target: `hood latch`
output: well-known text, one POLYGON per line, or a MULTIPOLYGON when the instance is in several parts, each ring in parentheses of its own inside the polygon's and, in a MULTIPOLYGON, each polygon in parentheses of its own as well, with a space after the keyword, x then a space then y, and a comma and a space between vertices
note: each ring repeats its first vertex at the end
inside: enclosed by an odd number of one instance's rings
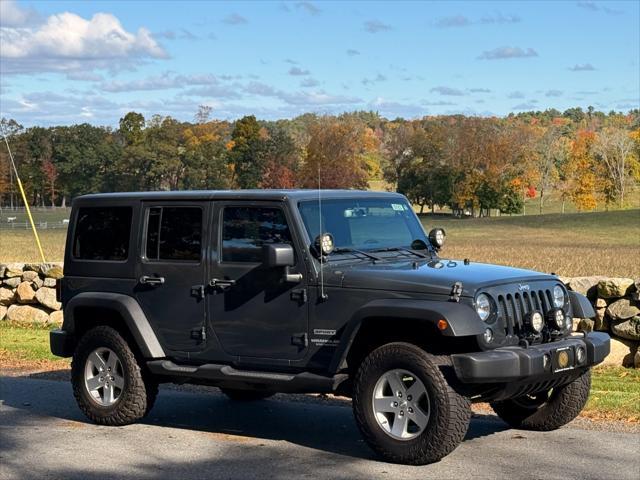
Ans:
POLYGON ((463 291, 463 286, 462 282, 458 282, 460 281, 454 283, 451 290, 450 297, 449 301, 455 302, 459 302, 461 296, 463 291))

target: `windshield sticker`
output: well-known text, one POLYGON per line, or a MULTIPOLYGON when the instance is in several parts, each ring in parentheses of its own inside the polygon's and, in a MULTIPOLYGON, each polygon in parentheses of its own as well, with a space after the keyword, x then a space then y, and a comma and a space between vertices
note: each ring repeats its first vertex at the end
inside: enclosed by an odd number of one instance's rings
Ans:
POLYGON ((405 210, 405 206, 402 204, 396 204, 392 203, 391 206, 393 210, 398 211, 403 211, 405 210))

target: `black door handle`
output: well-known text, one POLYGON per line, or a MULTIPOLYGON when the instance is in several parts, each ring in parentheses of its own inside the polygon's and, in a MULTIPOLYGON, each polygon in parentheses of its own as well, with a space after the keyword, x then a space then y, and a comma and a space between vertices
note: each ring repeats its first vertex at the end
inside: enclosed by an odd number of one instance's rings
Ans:
POLYGON ((217 279, 215 278, 210 280, 209 285, 210 286, 214 288, 219 288, 223 289, 228 288, 236 284, 236 280, 221 279, 217 279))
POLYGON ((140 277, 139 282, 142 284, 155 285, 159 285, 164 284, 166 278, 162 277, 153 277, 144 275, 140 277))

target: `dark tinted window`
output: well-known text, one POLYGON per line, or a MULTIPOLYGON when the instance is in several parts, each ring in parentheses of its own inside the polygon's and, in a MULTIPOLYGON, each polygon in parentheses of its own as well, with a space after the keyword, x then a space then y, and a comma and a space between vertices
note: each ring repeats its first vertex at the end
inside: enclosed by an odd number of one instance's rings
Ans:
POLYGON ((128 255, 132 216, 132 209, 128 207, 102 207, 100 208, 81 208, 78 214, 73 245, 73 257, 77 259, 86 260, 120 261, 126 260, 128 255))
POLYGON ((228 207, 224 209, 223 218, 222 245, 222 260, 229 262, 262 262, 262 245, 272 243, 292 243, 291 236, 284 213, 281 209, 264 207, 228 207))
POLYGON ((146 257, 151 260, 168 260, 199 261, 201 257, 202 229, 202 209, 197 207, 154 207, 149 209, 147 224, 146 257))

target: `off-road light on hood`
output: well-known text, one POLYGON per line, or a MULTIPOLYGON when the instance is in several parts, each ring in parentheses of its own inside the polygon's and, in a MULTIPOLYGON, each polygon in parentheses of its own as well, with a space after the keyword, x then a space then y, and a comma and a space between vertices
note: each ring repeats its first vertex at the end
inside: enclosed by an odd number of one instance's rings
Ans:
POLYGON ((558 330, 563 330, 565 327, 565 315, 563 309, 557 308, 549 311, 547 315, 550 323, 558 330))
POLYGON ((528 313, 525 317, 525 322, 529 327, 533 331, 536 333, 540 333, 544 326, 544 320, 543 315, 537 311, 533 311, 528 313))
POLYGON ((332 253, 335 247, 335 243, 332 235, 328 233, 324 233, 317 236, 314 243, 316 249, 319 254, 324 255, 328 255, 332 253))
POLYGON ((435 248, 439 250, 444 245, 446 234, 444 229, 440 228, 435 228, 430 231, 428 236, 430 242, 435 248))
POLYGON ((491 308, 492 304, 490 299, 487 294, 481 293, 476 298, 475 305, 476 311, 482 320, 485 321, 488 319, 491 313, 491 308))

